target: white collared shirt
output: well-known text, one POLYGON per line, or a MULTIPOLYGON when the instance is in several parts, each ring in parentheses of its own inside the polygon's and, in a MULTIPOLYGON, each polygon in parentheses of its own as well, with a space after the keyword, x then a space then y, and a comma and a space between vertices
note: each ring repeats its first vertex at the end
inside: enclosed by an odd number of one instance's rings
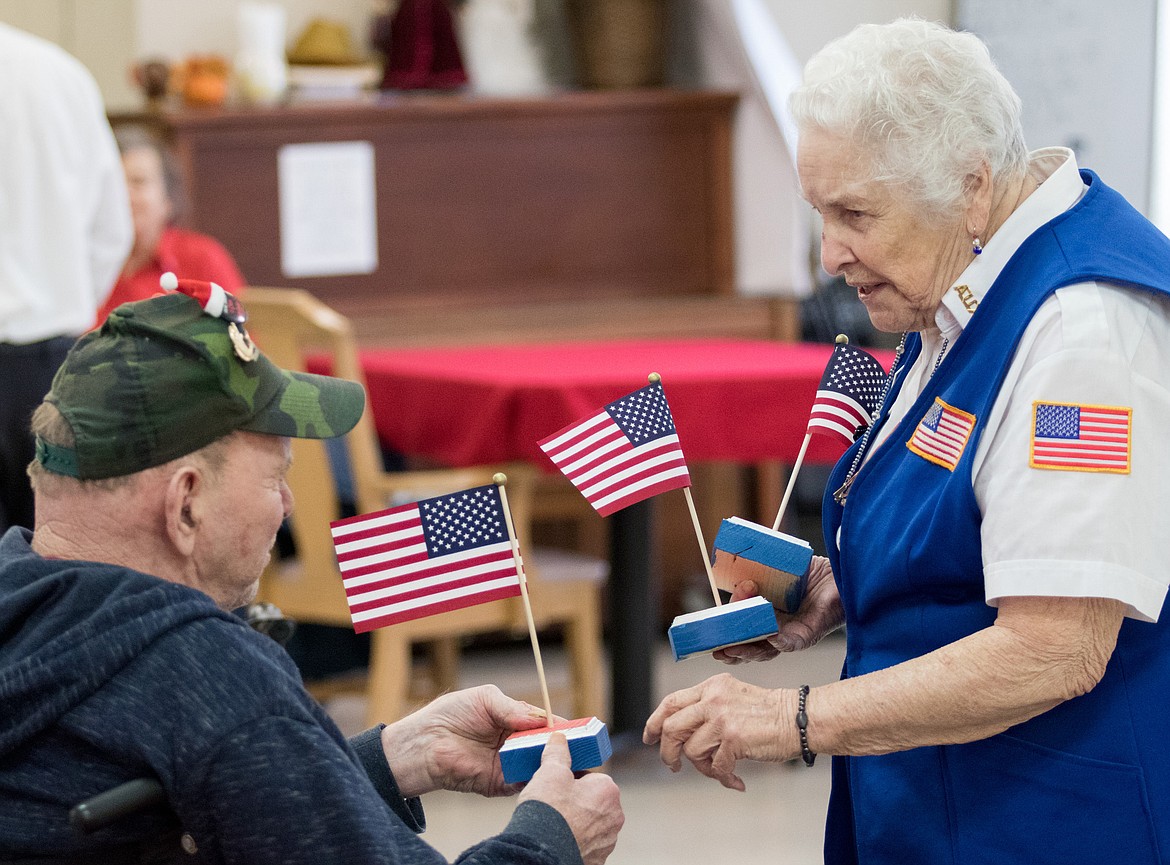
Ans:
MULTIPOLYGON (((1170 297, 1090 281, 1064 287, 1045 301, 1026 329, 989 416, 973 459, 974 490, 982 515, 982 546, 987 603, 1009 596, 1107 597, 1125 602, 1131 618, 1157 620, 1170 583, 1170 543, 1165 523, 1170 510, 1170 459, 1164 449, 1170 422, 1170 297), (1132 408, 1131 467, 1129 474, 1041 469, 1029 466, 1034 405, 1037 401, 1132 408)), ((1020 245, 1038 228, 1076 203, 1085 190, 1073 153, 1065 148, 1048 148, 1030 153, 1030 173, 1042 182, 1001 227, 946 294, 936 314, 937 328, 923 332, 923 350, 910 370, 882 432, 891 431, 905 415, 929 379, 947 337, 952 345, 982 298, 1020 245)))

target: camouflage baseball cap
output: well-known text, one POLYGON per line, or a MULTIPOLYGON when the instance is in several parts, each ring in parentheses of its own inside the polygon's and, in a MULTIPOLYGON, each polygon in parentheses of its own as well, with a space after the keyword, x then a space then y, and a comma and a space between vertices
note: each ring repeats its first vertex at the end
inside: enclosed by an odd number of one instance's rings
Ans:
MULTIPOLYGON (((198 300, 176 292, 116 307, 101 328, 78 339, 59 369, 46 400, 56 406, 73 429, 75 447, 64 447, 37 439, 36 459, 49 471, 82 479, 101 479, 134 473, 186 455, 238 429, 299 438, 327 438, 345 434, 359 421, 366 401, 361 384, 336 378, 283 370, 256 351, 240 325, 204 312, 198 300)), ((237 311, 240 303, 229 297, 237 311)))

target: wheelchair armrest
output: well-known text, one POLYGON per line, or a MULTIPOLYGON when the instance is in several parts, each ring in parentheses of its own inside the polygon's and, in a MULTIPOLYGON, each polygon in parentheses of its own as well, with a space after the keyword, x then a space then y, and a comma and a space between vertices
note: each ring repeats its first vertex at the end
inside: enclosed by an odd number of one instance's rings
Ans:
POLYGON ((166 798, 164 789, 157 780, 148 778, 137 778, 96 795, 74 806, 70 811, 69 818, 71 825, 80 832, 87 834, 98 830, 125 816, 165 802, 166 798))

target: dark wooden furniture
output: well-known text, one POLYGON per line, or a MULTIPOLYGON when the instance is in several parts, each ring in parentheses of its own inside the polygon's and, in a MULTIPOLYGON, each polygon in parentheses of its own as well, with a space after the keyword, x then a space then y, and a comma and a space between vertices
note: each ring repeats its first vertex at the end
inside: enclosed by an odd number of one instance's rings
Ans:
POLYGON ((647 89, 604 92, 569 92, 545 98, 507 99, 444 95, 382 96, 368 102, 291 104, 274 108, 171 112, 160 117, 184 164, 189 183, 189 224, 217 236, 235 256, 251 284, 303 287, 355 321, 361 343, 431 342, 437 332, 452 339, 536 339, 556 335, 631 335, 696 333, 714 317, 723 332, 760 337, 771 326, 772 304, 734 297, 730 128, 737 99, 732 93, 647 89), (291 279, 281 272, 277 153, 285 144, 368 140, 375 151, 378 269, 369 274, 291 279), (654 302, 664 298, 682 302, 677 308, 654 302))

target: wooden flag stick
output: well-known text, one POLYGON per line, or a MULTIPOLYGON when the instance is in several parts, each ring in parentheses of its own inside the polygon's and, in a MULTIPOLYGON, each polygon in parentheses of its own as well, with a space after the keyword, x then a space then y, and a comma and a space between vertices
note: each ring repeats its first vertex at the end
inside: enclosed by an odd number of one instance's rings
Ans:
MULTIPOLYGON (((772 527, 773 531, 778 531, 799 472, 810 440, 811 435, 807 430, 796 461, 791 470, 788 483, 780 505, 779 510, 772 527)), ((848 336, 844 334, 838 334, 834 341, 834 345, 847 345, 849 341, 848 336)))
POLYGON ((695 531, 701 551, 702 557, 716 606, 720 606, 722 602, 716 583, 711 563, 694 504, 689 485, 683 488, 695 531))
POLYGON ((804 457, 811 438, 810 434, 806 433, 796 461, 791 470, 787 486, 785 491, 776 517, 772 527, 773 531, 778 531, 793 489, 797 477, 803 462, 804 457))
MULTIPOLYGON (((689 486, 683 488, 692 521, 700 548, 702 559, 704 563, 710 586, 716 606, 720 606, 722 602, 715 579, 706 545, 689 486)), ((661 376, 655 372, 651 372, 648 376, 648 380, 651 384, 661 382, 661 376)))
POLYGON ((545 672, 529 598, 525 574, 505 488, 507 479, 505 474, 499 472, 493 476, 493 482, 497 484, 500 493, 502 506, 516 567, 519 574, 519 581, 524 609, 535 658, 547 724, 550 727, 553 723, 553 716, 545 672))

